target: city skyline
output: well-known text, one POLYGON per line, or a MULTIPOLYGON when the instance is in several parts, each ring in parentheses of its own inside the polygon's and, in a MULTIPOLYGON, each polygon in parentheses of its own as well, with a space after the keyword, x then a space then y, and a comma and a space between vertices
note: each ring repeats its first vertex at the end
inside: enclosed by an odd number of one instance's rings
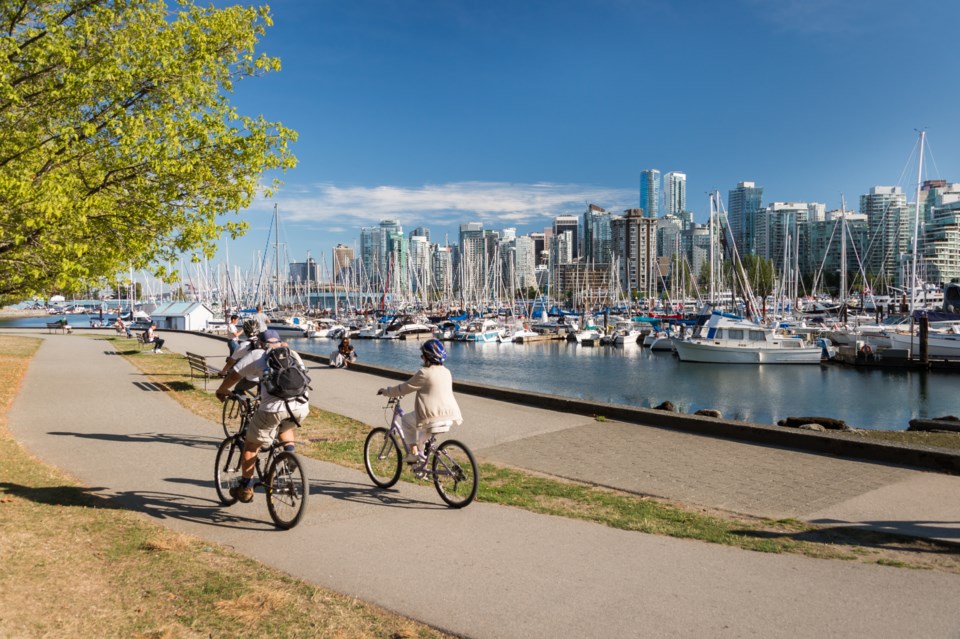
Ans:
POLYGON ((596 2, 585 8, 565 3, 486 3, 481 7, 420 0, 404 3, 300 3, 283 0, 270 5, 275 20, 258 49, 283 60, 282 72, 238 86, 233 100, 241 113, 278 120, 301 133, 294 150, 300 165, 282 177, 284 185, 271 200, 260 198, 240 216, 252 225, 245 239, 221 242, 220 258, 245 266, 265 247, 275 204, 280 212, 280 240, 290 260, 321 259, 329 265, 336 244, 356 245, 362 227, 397 218, 405 228, 430 227, 432 243, 455 243, 458 224, 480 221, 488 229, 515 228, 520 235, 548 227, 558 215, 579 215, 591 202, 617 215, 638 205, 641 170, 685 173, 687 206, 699 223, 706 221, 709 191, 719 190, 724 198, 741 182, 751 181, 764 189, 763 204, 775 201, 820 202, 836 210, 843 194, 850 209, 873 185, 901 186, 912 201, 916 175, 908 169, 919 126, 929 129, 928 178, 960 179, 958 158, 939 154, 960 144, 960 131, 950 108, 952 89, 942 80, 950 38, 938 37, 958 8, 922 2, 909 8, 886 1, 781 3, 777 8, 752 0, 716 5, 694 1, 683 13, 666 2, 596 2), (890 43, 891 33, 911 34, 918 29, 931 36, 920 53, 890 43), (933 88, 938 99, 916 100, 910 87, 933 88), (662 60, 650 62, 651 52, 662 52, 662 60))

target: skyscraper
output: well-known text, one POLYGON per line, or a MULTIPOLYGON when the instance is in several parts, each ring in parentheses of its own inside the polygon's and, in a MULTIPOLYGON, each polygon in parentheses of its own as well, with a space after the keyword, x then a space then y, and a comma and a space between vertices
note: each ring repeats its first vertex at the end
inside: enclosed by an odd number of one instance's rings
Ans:
POLYGON ((558 237, 567 231, 571 231, 570 246, 570 259, 574 260, 581 255, 579 243, 580 243, 579 220, 579 216, 558 216, 554 218, 553 230, 554 237, 558 237))
POLYGON ((902 254, 907 251, 907 241, 912 232, 913 212, 901 187, 875 186, 870 189, 869 194, 860 196, 860 213, 867 215, 869 233, 872 240, 868 255, 863 259, 869 272, 874 275, 883 275, 890 282, 898 282, 898 264, 902 254))
MULTIPOLYGON (((756 255, 756 220, 761 204, 763 189, 750 180, 738 183, 737 188, 728 192, 728 202, 727 211, 731 232, 737 251, 741 255, 756 255)), ((732 247, 728 247, 728 251, 732 251, 732 247)))
POLYGON ((655 221, 651 218, 646 217, 640 209, 630 209, 624 212, 624 216, 613 218, 611 225, 613 252, 619 259, 619 275, 621 287, 628 291, 637 292, 645 297, 655 294, 655 282, 651 271, 656 259, 655 221))
POLYGON ((686 174, 681 172, 672 171, 665 174, 663 178, 664 200, 664 215, 671 215, 679 218, 681 213, 686 210, 686 174))
POLYGON ((640 172, 640 208, 643 209, 645 217, 657 217, 659 213, 660 183, 660 171, 657 169, 649 169, 640 172))

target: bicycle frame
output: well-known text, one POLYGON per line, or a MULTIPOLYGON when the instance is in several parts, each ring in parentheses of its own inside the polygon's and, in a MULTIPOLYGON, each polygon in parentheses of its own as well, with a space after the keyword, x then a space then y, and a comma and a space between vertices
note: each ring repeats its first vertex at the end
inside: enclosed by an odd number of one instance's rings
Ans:
MULTIPOLYGON (((431 433, 429 438, 423 443, 423 449, 421 453, 421 461, 411 466, 414 475, 421 479, 429 475, 452 475, 453 472, 447 460, 437 454, 436 435, 431 433), (436 458, 438 462, 433 466, 438 466, 435 470, 428 468, 428 462, 432 456, 436 458)), ((410 453, 410 445, 404 437, 402 426, 402 418, 405 413, 401 407, 399 398, 390 398, 388 405, 393 404, 394 408, 389 433, 397 436, 404 448, 405 453, 410 453)), ((382 457, 389 444, 388 438, 378 453, 378 457, 382 457)))

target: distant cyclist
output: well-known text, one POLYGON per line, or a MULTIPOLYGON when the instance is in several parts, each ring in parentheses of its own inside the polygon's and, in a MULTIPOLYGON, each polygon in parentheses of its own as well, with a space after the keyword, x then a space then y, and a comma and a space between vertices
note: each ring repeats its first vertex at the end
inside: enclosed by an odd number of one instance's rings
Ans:
MULTIPOLYGON (((230 495, 245 503, 252 501, 254 492, 252 482, 257 454, 262 446, 269 446, 275 438, 284 444, 284 450, 290 452, 295 450, 293 429, 309 414, 309 395, 306 387, 301 395, 287 399, 270 394, 265 378, 261 386, 259 407, 252 417, 246 436, 244 449, 241 459, 241 485, 230 488, 230 495)), ((244 380, 250 381, 264 378, 269 371, 270 351, 276 349, 280 352, 286 351, 297 365, 303 370, 303 362, 297 353, 288 349, 275 330, 267 330, 260 334, 260 341, 257 348, 251 351, 236 363, 216 391, 217 398, 222 402, 230 396, 231 388, 244 380)))
POLYGON ((442 343, 436 339, 428 339, 421 347, 421 354, 423 365, 408 381, 396 386, 381 388, 377 393, 390 397, 401 397, 415 391, 415 411, 404 414, 401 425, 404 437, 410 446, 410 450, 405 459, 406 463, 413 464, 421 460, 420 453, 420 442, 426 439, 425 432, 431 424, 439 422, 453 422, 455 426, 463 422, 459 406, 453 394, 452 374, 444 365, 447 354, 442 343))

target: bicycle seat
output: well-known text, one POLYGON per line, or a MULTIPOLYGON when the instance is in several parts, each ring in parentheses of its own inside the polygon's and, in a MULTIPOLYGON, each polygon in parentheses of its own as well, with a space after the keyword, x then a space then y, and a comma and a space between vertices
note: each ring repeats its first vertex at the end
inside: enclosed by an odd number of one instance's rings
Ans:
POLYGON ((451 421, 445 421, 443 422, 435 422, 431 424, 427 427, 428 431, 432 434, 436 434, 448 432, 454 423, 451 421))

